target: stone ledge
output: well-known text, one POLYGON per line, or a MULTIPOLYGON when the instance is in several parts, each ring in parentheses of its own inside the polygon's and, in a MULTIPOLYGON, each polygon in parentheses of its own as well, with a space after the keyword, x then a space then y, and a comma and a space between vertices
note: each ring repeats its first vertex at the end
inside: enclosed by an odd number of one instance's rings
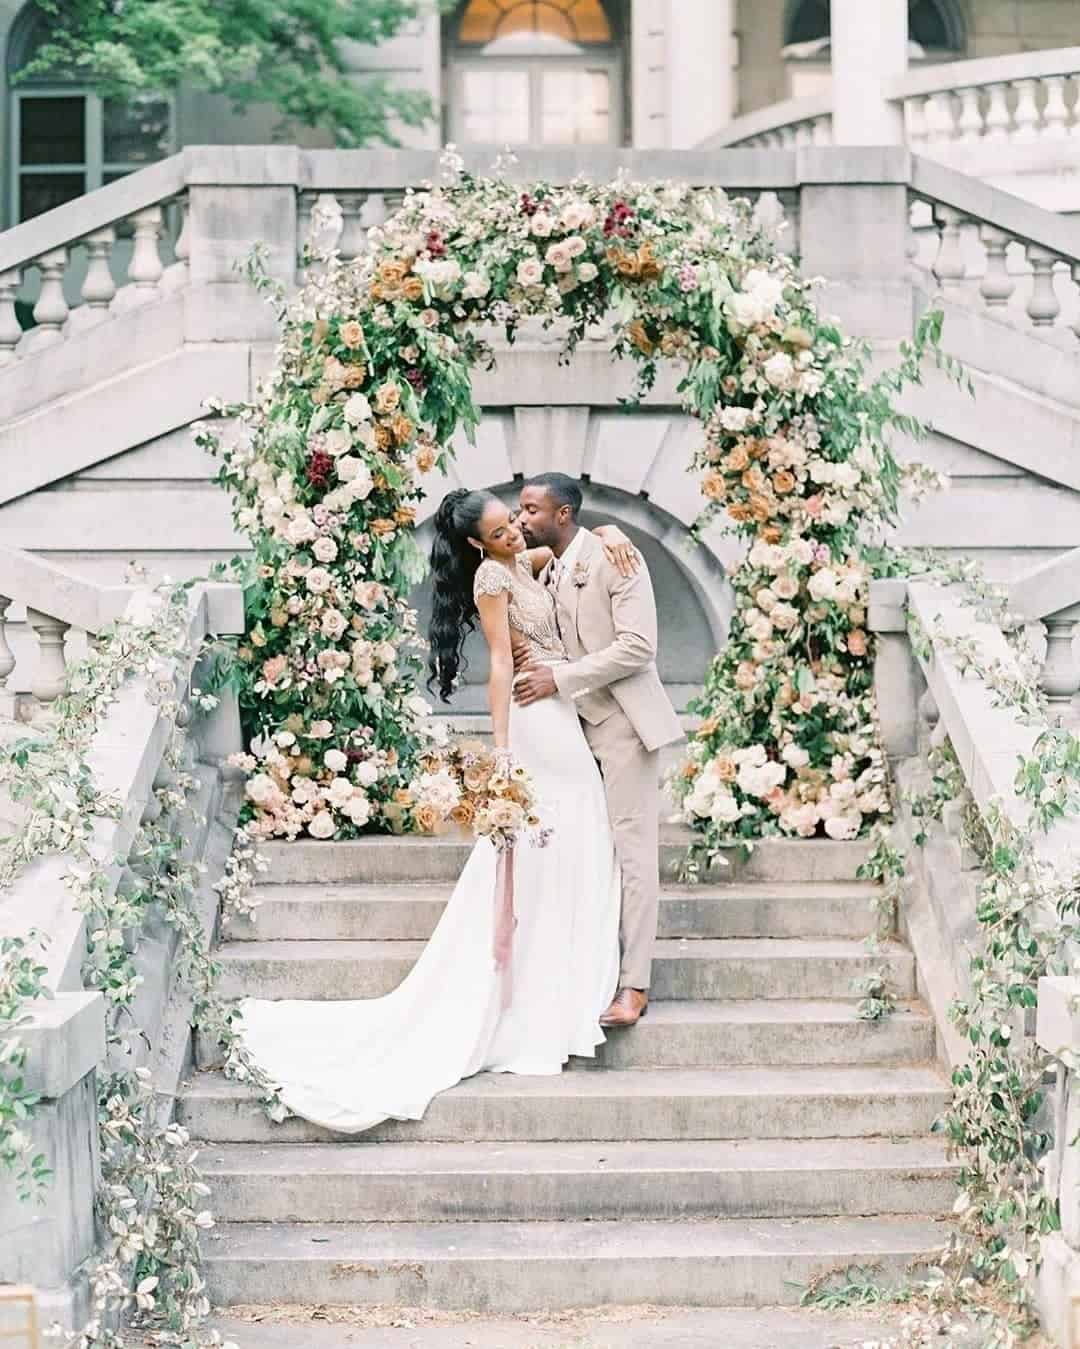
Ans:
POLYGON ((26 1086, 46 1098, 57 1099, 69 1090, 104 1059, 106 1051, 104 999, 98 992, 69 992, 56 994, 52 999, 36 1001, 31 1005, 28 1022, 15 1032, 27 1049, 26 1086))

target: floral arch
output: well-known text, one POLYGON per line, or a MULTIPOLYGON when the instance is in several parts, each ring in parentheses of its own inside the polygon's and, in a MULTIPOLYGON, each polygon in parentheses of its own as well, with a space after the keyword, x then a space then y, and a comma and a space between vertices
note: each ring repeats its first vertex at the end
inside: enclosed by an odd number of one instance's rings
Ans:
POLYGON ((409 195, 356 262, 317 259, 300 294, 284 306, 280 362, 256 406, 240 410, 247 434, 224 448, 209 429, 203 441, 223 454, 220 478, 233 495, 236 524, 252 539, 252 557, 243 563, 249 622, 234 673, 252 753, 245 756, 248 825, 256 837, 339 837, 416 828, 411 790, 415 762, 433 734, 422 686, 422 648, 408 596, 425 569, 415 536, 418 505, 449 463, 452 438, 478 425, 469 372, 490 361, 492 324, 512 338, 523 318, 564 323, 568 356, 592 326, 607 318, 614 330, 614 355, 635 362, 639 393, 652 388, 662 362, 675 362, 683 406, 701 423, 700 445, 687 468, 699 475, 702 508, 693 533, 721 524, 743 540, 744 559, 729 570, 734 606, 727 643, 712 663, 698 710, 703 718, 674 788, 706 846, 771 834, 856 837, 887 810, 885 768, 875 731, 867 605, 874 540, 895 515, 901 476, 885 439, 891 425, 914 430, 892 401, 934 335, 932 321, 905 355, 904 369, 867 384, 861 352, 818 313, 806 282, 741 199, 673 183, 516 184, 503 177, 472 178, 448 155, 444 183, 409 195))

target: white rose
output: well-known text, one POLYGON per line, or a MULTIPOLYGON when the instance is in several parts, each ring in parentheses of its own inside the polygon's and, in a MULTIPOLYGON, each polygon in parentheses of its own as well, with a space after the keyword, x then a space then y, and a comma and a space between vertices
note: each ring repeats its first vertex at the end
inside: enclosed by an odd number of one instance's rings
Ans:
POLYGON ((336 827, 331 815, 325 811, 319 811, 307 825, 307 831, 311 837, 322 840, 330 839, 336 833, 336 827))
POLYGON ((405 700, 405 708, 416 717, 423 718, 430 716, 432 712, 432 707, 422 696, 414 694, 405 700))
POLYGON ((726 302, 725 307, 730 317, 739 328, 748 329, 756 326, 763 321, 765 314, 764 308, 755 296, 742 292, 737 292, 729 297, 726 302))
POLYGON ((792 383, 795 372, 793 363, 790 356, 784 352, 775 352, 763 365, 762 372, 766 380, 774 387, 781 390, 789 388, 792 383))
POLYGON ((327 792, 327 797, 334 808, 340 810, 352 797, 354 790, 353 786, 345 777, 336 777, 331 783, 327 792))
POLYGON ((793 742, 784 747, 781 752, 781 758, 792 768, 797 770, 808 765, 810 761, 810 754, 803 748, 793 742))
POLYGON ((348 760, 346 755, 341 751, 337 749, 329 749, 324 756, 324 764, 330 771, 336 774, 343 773, 348 765, 348 760))
POLYGON ((555 223, 553 217, 545 211, 538 211, 531 217, 530 228, 533 235, 540 238, 549 237, 553 231, 555 223))
POLYGON ((390 665, 395 661, 397 653, 396 648, 392 642, 384 641, 376 645, 373 652, 374 660, 381 665, 390 665))
POLYGON ((320 627, 322 634, 330 640, 336 640, 344 634, 348 626, 348 622, 339 609, 329 608, 323 612, 320 627))
POLYGON ((543 266, 538 258, 527 258, 519 262, 516 273, 518 283, 524 287, 531 287, 541 284, 543 277, 543 266))
POLYGON ((347 399, 343 410, 346 421, 355 426, 371 420, 372 410, 369 401, 365 395, 356 392, 347 399))
POLYGON ((753 295, 764 310, 772 314, 783 299, 783 283, 776 277, 761 269, 755 268, 747 272, 743 280, 743 290, 753 295))
POLYGON ((337 558, 338 550, 336 542, 331 538, 323 536, 316 539, 312 547, 312 551, 316 559, 322 563, 331 563, 337 558))
POLYGON ((718 791, 714 798, 710 814, 715 823, 731 823, 740 817, 741 809, 734 795, 726 791, 718 791))
POLYGON ((332 583, 332 577, 325 569, 318 567, 313 567, 307 574, 305 582, 308 591, 313 594, 324 594, 329 590, 332 583))
POLYGON ((816 601, 827 601, 836 599, 838 587, 838 579, 835 572, 828 568, 823 568, 811 576, 808 585, 808 592, 811 598, 816 601))
POLYGON ((561 241, 549 246, 545 253, 545 261, 558 272, 563 273, 571 271, 573 266, 573 260, 565 241, 561 241))
POLYGON ((588 283, 596 279, 598 272, 597 266, 591 262, 585 262, 578 265, 577 270, 577 274, 581 282, 588 283))
POLYGON ((326 739, 332 734, 333 730, 332 722, 323 718, 312 722, 309 732, 310 738, 321 739, 326 739))
POLYGON ((284 731, 278 733, 275 737, 275 743, 282 748, 288 748, 296 743, 296 736, 290 731, 284 731))
POLYGON ((849 815, 834 815, 824 821, 825 833, 832 839, 840 841, 852 840, 857 837, 861 824, 861 817, 858 813, 849 815))
POLYGON ((719 420, 722 427, 729 432, 738 433, 744 431, 751 420, 753 415, 751 409, 739 406, 728 406, 723 408, 719 416, 719 420))
POLYGON ((290 544, 299 547, 317 537, 317 528, 311 518, 306 515, 301 515, 289 521, 285 529, 285 536, 290 544))
POLYGON ((360 786, 367 788, 375 784, 379 776, 379 771, 375 763, 370 760, 365 760, 357 765, 354 771, 356 779, 360 786))
POLYGON ((715 781, 701 774, 697 780, 692 790, 684 800, 684 809, 691 815, 706 818, 710 816, 716 789, 715 781))
POLYGON ((748 795, 764 797, 776 787, 782 785, 787 775, 787 768, 783 763, 768 762, 762 765, 745 764, 740 767, 737 778, 738 785, 748 795))
POLYGON ((258 805, 266 804, 276 796, 279 790, 273 780, 267 774, 257 774, 248 780, 245 790, 247 797, 258 805))
POLYGON ((581 201, 571 201, 564 206, 560 214, 560 223, 563 230, 569 233, 586 229, 594 223, 595 213, 591 204, 581 201))
POLYGON ((371 816, 371 804, 368 798, 361 793, 355 793, 344 805, 343 812, 356 827, 361 827, 367 823, 371 816))
POLYGON ((349 431, 343 428, 334 428, 326 433, 324 440, 325 451, 335 458, 347 453, 351 447, 352 441, 349 431))
POLYGON ((353 500, 363 500, 370 494, 374 484, 372 475, 367 465, 357 457, 350 456, 338 462, 339 477, 347 484, 347 495, 353 500))
POLYGON ((463 298, 470 299, 482 299, 490 292, 491 284, 486 274, 473 270, 465 273, 462 294, 463 298))

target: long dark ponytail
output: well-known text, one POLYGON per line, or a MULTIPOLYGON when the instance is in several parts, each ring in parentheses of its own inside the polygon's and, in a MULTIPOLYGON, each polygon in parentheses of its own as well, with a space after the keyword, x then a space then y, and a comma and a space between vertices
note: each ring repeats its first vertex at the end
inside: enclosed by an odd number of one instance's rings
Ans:
POLYGON ((432 613, 429 629, 430 656, 428 685, 444 701, 449 699, 459 674, 467 667, 462 648, 468 635, 475 627, 477 616, 473 590, 475 575, 483 555, 469 540, 478 537, 479 522, 485 508, 495 498, 491 492, 456 489, 445 496, 434 517, 434 537, 430 557, 433 585, 432 613))

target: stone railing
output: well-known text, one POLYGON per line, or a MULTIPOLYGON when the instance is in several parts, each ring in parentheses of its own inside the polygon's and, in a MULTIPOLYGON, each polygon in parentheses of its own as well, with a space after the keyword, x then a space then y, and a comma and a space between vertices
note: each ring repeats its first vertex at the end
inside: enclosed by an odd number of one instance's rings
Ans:
MULTIPOLYGON (((0 1184, 0 1282, 34 1283, 44 1317, 70 1323, 86 1314, 86 1289, 79 1268, 95 1248, 95 1198, 98 1179, 96 1071, 107 1059, 103 996, 83 989, 81 968, 86 948, 85 920, 66 881, 71 860, 62 854, 41 856, 25 867, 11 888, 0 894, 0 936, 44 935, 47 943, 39 954, 50 996, 27 1005, 28 1022, 16 1032, 28 1050, 26 1085, 43 1099, 25 1127, 56 1175, 38 1203, 20 1202, 10 1182, 0 1184)), ((128 678, 102 718, 87 754, 98 791, 116 803, 115 813, 96 820, 91 845, 107 895, 133 880, 126 860, 142 821, 156 819, 161 809, 153 791, 171 781, 176 769, 163 759, 173 724, 162 702, 179 701, 181 724, 196 716, 187 697, 197 656, 207 634, 243 631, 242 594, 236 585, 199 585, 190 592, 185 636, 180 653, 165 657, 149 677, 128 678)), ((90 585, 30 557, 0 548, 0 588, 16 602, 62 628, 77 624, 94 636, 118 616, 139 624, 149 622, 158 599, 149 591, 123 593, 90 585)), ((136 995, 135 1015, 156 1049, 141 1051, 162 1093, 171 1094, 187 1064, 190 1009, 174 986, 172 964, 175 939, 158 915, 150 916, 135 958, 143 982, 136 995)), ((199 781, 197 819, 184 825, 187 855, 216 862, 218 873, 231 844, 231 830, 217 818, 225 807, 223 760, 240 745, 236 704, 226 696, 215 711, 193 723, 181 769, 199 781)), ((51 640, 45 701, 55 697, 64 672, 51 640)), ((216 902, 210 876, 203 902, 208 933, 216 902)), ((10 724, 0 727, 6 739, 25 733, 10 724)))
POLYGON ((1039 684, 1054 712, 1069 719, 1076 715, 1075 698, 1080 689, 1080 664, 1077 660, 1074 647, 1080 616, 1080 547, 1061 555, 1015 579, 1009 587, 1010 606, 1015 613, 1029 623, 1042 623, 1045 629, 1046 649, 1039 684))
MULTIPOLYGON (((963 819, 972 810, 983 816, 993 805, 1031 838, 1035 858, 1065 877, 1073 875, 1080 856, 1080 819, 1067 815, 1046 832, 1030 830, 1031 804, 1015 793, 1018 761, 1030 757, 1042 727, 1024 720, 975 674, 964 673, 957 652, 973 651, 1004 680, 1020 679, 1020 668, 1003 632, 954 591, 923 580, 873 582, 869 620, 880 641, 875 675, 885 743, 899 787, 917 792, 927 786, 927 751, 949 741, 964 781, 959 796, 945 805, 938 825, 913 817, 902 802, 896 829, 908 855, 908 872, 900 904, 900 923, 917 956, 921 990, 931 1004, 949 1063, 954 1066, 966 1057, 966 1044, 948 1021, 948 1008, 957 996, 969 995, 968 965, 977 943, 976 905, 982 873, 980 859, 968 843, 963 819), (907 637, 908 620, 913 618, 922 637, 914 644, 907 637), (917 827, 925 839, 921 847, 910 846, 917 827)), ((1044 1168, 1045 1185, 1059 1199, 1063 1231, 1044 1237, 1037 1292, 1044 1326, 1059 1345, 1080 1345, 1080 1156, 1075 1145, 1080 1121, 1080 978, 1041 978, 1036 1016, 1020 1016, 1013 1028, 1013 1045, 1033 1040, 1059 1060, 1046 1123, 1053 1140, 1044 1168)), ((1043 681, 1052 700, 1063 701, 1061 661, 1050 622, 1069 608, 1076 567, 1070 555, 1014 583, 1011 597, 1027 618, 1043 617, 1050 637, 1043 681)))
MULTIPOLYGON (((1080 128, 1080 95, 1076 92, 1080 66, 1080 46, 912 68, 884 91, 888 101, 902 106, 906 147, 971 175, 1005 185, 1055 209, 1078 209, 1080 197, 1066 185, 1037 181, 1037 175, 1075 169, 1075 138, 1080 128)), ((833 126, 829 94, 780 102, 739 118, 703 142, 703 148, 793 148, 806 145, 833 145, 833 126)))

